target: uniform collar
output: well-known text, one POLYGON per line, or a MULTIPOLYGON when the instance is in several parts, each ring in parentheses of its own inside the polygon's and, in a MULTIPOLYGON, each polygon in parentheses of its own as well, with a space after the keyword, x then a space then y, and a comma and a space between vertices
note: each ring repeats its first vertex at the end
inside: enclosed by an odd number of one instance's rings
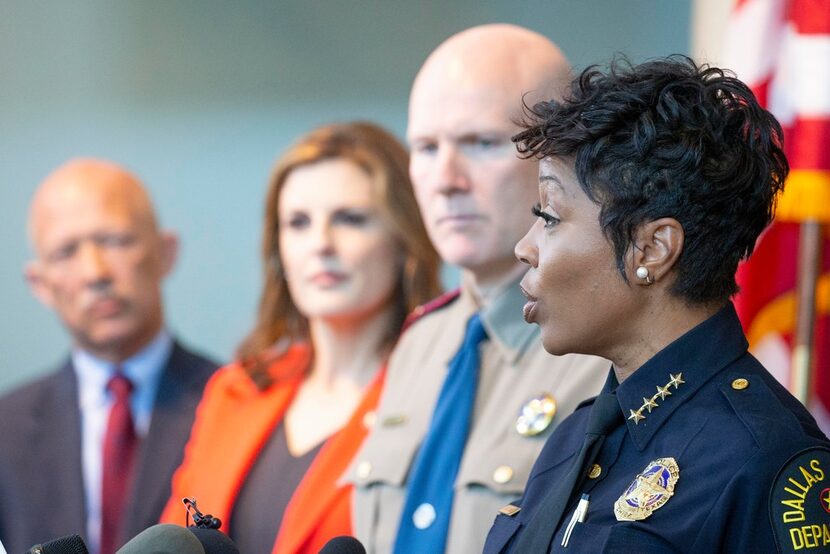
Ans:
POLYGON ((527 349, 538 340, 539 332, 538 326, 528 324, 523 317, 522 307, 526 301, 519 288, 521 276, 509 282, 493 295, 488 303, 482 307, 478 306, 469 285, 462 281, 459 301, 469 306, 471 312, 479 311, 489 338, 501 351, 505 358, 512 364, 516 363, 527 349))
POLYGON ((674 412, 679 408, 724 367, 745 353, 748 345, 734 308, 731 302, 715 314, 689 331, 652 357, 619 386, 612 371, 603 390, 613 390, 616 386, 616 393, 626 420, 627 429, 638 449, 642 451, 651 439, 674 412))

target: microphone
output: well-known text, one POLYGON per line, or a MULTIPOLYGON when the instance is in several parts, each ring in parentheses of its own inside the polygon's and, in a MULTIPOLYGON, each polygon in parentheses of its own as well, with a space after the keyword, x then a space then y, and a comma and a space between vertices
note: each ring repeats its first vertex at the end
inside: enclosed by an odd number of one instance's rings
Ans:
POLYGON ((328 541, 319 552, 318 554, 366 554, 367 551, 360 541, 351 536, 337 536, 328 541))
POLYGON ((157 524, 143 531, 118 550, 115 554, 240 554, 238 549, 231 539, 221 532, 215 529, 192 527, 184 527, 173 524, 157 524))
POLYGON ((33 546, 26 554, 89 554, 87 547, 81 537, 77 534, 73 534, 55 539, 51 541, 33 546))
POLYGON ((189 529, 173 524, 157 524, 141 532, 116 552, 116 554, 207 554, 201 542, 189 529))
POLYGON ((238 548, 228 536, 219 531, 222 524, 221 520, 209 514, 202 513, 198 508, 195 499, 186 497, 181 500, 186 508, 186 523, 189 516, 193 518, 194 525, 188 527, 189 531, 195 535, 201 543, 204 550, 205 554, 240 554, 238 548))
POLYGON ((216 529, 195 526, 187 527, 189 532, 195 536, 201 544, 205 554, 240 554, 238 548, 235 544, 227 535, 216 529))

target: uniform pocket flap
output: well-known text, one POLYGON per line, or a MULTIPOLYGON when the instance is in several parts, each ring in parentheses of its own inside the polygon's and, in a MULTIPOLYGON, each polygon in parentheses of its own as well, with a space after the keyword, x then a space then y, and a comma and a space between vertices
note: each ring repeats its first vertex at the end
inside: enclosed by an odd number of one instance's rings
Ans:
POLYGON ((465 455, 456 480, 456 487, 460 488, 474 485, 483 486, 497 493, 513 497, 521 496, 544 442, 542 437, 524 437, 517 434, 512 436, 486 444, 471 445, 465 455))
POLYGON ((368 486, 372 484, 381 482, 396 486, 403 486, 420 444, 404 427, 391 429, 379 427, 374 430, 352 463, 343 480, 356 486, 368 486))

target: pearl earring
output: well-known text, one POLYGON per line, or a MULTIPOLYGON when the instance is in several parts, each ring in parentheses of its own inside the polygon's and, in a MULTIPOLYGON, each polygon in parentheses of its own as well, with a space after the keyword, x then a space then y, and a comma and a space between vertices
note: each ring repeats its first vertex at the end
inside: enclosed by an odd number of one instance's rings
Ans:
POLYGON ((650 277, 647 268, 643 266, 639 266, 636 271, 636 276, 640 279, 646 281, 646 284, 652 285, 653 281, 650 277))

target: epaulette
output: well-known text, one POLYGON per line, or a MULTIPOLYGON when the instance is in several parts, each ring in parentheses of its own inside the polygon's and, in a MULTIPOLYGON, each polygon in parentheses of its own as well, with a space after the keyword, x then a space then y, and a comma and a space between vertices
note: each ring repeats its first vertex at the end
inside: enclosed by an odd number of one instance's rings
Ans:
POLYGON ((408 329, 408 327, 421 318, 448 305, 457 299, 460 295, 460 287, 442 294, 438 297, 423 304, 415 308, 407 317, 402 327, 402 332, 408 329))
POLYGON ((781 445, 802 432, 802 426, 794 413, 788 409, 761 376, 739 371, 732 371, 725 374, 719 386, 722 393, 729 403, 743 426, 751 435, 759 447, 773 447, 781 445), (777 415, 770 419, 770 413, 777 415))

